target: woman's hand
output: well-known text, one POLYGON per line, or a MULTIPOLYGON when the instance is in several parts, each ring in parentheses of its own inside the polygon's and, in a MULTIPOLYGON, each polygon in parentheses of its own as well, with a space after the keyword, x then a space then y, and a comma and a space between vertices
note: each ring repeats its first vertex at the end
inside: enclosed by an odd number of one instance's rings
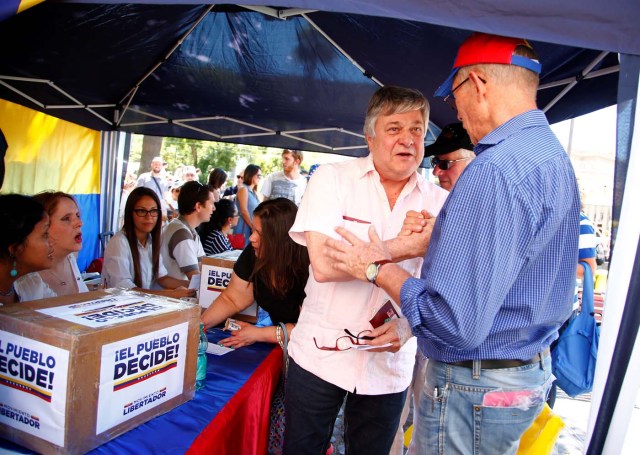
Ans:
POLYGON ((178 288, 171 290, 166 290, 167 294, 165 294, 169 297, 175 298, 177 299, 185 297, 195 297, 196 295, 196 290, 194 289, 188 289, 184 287, 178 287, 178 288))
POLYGON ((221 345, 232 348, 237 348, 250 345, 258 341, 262 341, 260 338, 260 333, 265 328, 259 328, 249 323, 241 321, 236 321, 241 327, 241 329, 230 332, 232 336, 219 341, 221 345))

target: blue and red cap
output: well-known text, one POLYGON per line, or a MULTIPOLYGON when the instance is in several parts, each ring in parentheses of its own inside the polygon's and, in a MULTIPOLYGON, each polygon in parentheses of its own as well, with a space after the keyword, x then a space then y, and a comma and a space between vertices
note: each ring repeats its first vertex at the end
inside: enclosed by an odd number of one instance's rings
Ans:
POLYGON ((434 96, 439 97, 445 97, 452 94, 452 86, 454 78, 460 68, 471 65, 482 64, 502 64, 519 66, 540 74, 542 68, 539 61, 523 56, 513 54, 516 47, 522 45, 530 48, 532 47, 526 40, 519 38, 513 38, 487 34, 483 33, 475 33, 466 39, 460 47, 451 73, 444 83, 436 90, 434 96))

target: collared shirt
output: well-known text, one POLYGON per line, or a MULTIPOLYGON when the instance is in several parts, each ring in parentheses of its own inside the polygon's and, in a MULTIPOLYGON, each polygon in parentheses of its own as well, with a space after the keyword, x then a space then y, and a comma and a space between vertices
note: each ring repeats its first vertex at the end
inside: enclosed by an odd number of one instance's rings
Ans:
MULTIPOLYGON (((340 352, 325 351, 317 348, 314 342, 315 337, 319 346, 335 346, 337 338, 345 335, 344 328, 356 333, 372 327, 369 321, 390 298, 383 290, 370 283, 357 280, 321 283, 315 280, 311 270, 305 291, 307 296, 304 302, 299 320, 291 335, 289 353, 298 365, 322 379, 344 389, 361 394, 374 395, 400 392, 408 387, 412 377, 416 348, 415 338, 411 338, 398 353, 349 350, 340 352)), ((321 165, 311 179, 289 235, 298 243, 306 246, 305 231, 314 231, 338 239, 335 227, 342 226, 368 242, 368 229, 371 224, 383 240, 395 238, 400 231, 407 211, 425 209, 436 215, 449 193, 414 173, 403 189, 392 211, 372 160, 369 156, 341 163, 321 165)), ((422 258, 401 261, 398 265, 417 277, 422 258)))
MULTIPOLYGON (((114 235, 105 248, 103 268, 102 273, 106 287, 117 287, 130 289, 138 286, 134 283, 135 274, 132 253, 126 236, 123 229, 114 235)), ((137 244, 139 256, 142 289, 152 289, 156 287, 153 278, 153 259, 152 238, 150 234, 144 247, 137 239, 137 244)), ((159 257, 158 272, 157 279, 168 275, 168 274, 161 257, 159 257)))
POLYGON ((409 320, 424 356, 446 362, 479 359, 529 359, 546 348, 557 336, 557 330, 570 314, 578 255, 579 197, 575 176, 567 154, 551 131, 542 111, 533 110, 515 117, 485 136, 475 148, 477 156, 464 171, 451 193, 436 222, 419 279, 409 278, 401 288, 402 310, 409 320))
POLYGON ((171 221, 163 230, 163 235, 161 255, 169 276, 182 280, 188 280, 186 273, 195 270, 199 270, 199 261, 205 254, 200 239, 195 230, 191 228, 183 218, 179 217, 171 221))

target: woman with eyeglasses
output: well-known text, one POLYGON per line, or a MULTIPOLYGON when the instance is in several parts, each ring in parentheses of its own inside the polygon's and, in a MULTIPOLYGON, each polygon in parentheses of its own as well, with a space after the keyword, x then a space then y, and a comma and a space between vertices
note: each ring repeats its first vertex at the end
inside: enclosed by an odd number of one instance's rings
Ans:
POLYGON ((234 203, 230 200, 226 199, 222 199, 215 203, 215 209, 211 217, 210 221, 201 225, 199 230, 199 234, 204 250, 207 255, 213 255, 232 250, 233 248, 229 240, 228 236, 236 225, 238 221, 239 215, 234 203))
POLYGON ((257 192, 258 185, 262 176, 260 167, 250 163, 244 171, 244 176, 243 185, 239 187, 236 199, 236 205, 240 214, 240 218, 236 227, 234 233, 244 235, 245 241, 245 247, 249 244, 249 240, 253 227, 253 218, 255 209, 261 201, 261 197, 257 192))
POLYGON ((51 268, 38 272, 43 281, 59 296, 88 292, 88 288, 83 280, 77 264, 77 254, 82 248, 82 222, 79 208, 75 199, 69 194, 58 191, 47 191, 36 194, 33 198, 40 203, 48 213, 50 222, 49 231, 49 236, 53 251, 53 263, 51 268))
MULTIPOLYGON (((277 198, 260 203, 254 212, 253 231, 250 237, 250 245, 245 248, 235 264, 229 285, 206 310, 201 317, 206 328, 222 323, 227 318, 249 307, 254 301, 268 313, 274 324, 285 323, 289 333, 299 318, 300 308, 306 295, 304 291, 309 274, 309 257, 306 248, 294 242, 287 233, 293 224, 297 211, 297 206, 290 200, 283 198, 277 198)), ((278 334, 282 340, 279 326, 259 327, 239 321, 241 329, 232 332, 232 336, 220 341, 224 345, 236 348, 259 342, 279 343, 278 334)))
POLYGON ((44 283, 36 272, 50 267, 53 262, 53 250, 49 241, 49 216, 40 203, 27 196, 16 194, 0 195, 0 247, 0 305, 24 301, 40 299, 55 296, 52 290, 44 283))
POLYGON ((124 226, 109 242, 105 250, 103 269, 103 275, 106 287, 118 287, 140 291, 153 294, 177 298, 195 296, 195 290, 185 289, 189 284, 187 280, 179 280, 169 276, 161 258, 161 244, 162 214, 161 205, 157 195, 154 191, 145 187, 138 187, 132 191, 127 200, 124 215, 124 226))

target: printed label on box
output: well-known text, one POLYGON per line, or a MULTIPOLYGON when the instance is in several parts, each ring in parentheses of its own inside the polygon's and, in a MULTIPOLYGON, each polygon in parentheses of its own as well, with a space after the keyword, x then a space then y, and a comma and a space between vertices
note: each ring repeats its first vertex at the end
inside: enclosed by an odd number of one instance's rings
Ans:
POLYGON ((176 309, 174 304, 160 300, 145 300, 140 297, 126 295, 112 296, 100 299, 62 306, 40 309, 36 311, 74 323, 96 328, 128 322, 143 317, 165 313, 176 309))
POLYGON ((62 447, 64 443, 69 352, 63 349, 0 330, 0 422, 62 447))
POLYGON ((188 333, 188 323, 181 324, 127 339, 104 345, 102 351, 96 432, 99 434, 160 404, 182 393, 188 333))
POLYGON ((204 308, 208 308, 211 304, 229 284, 233 272, 233 268, 210 265, 203 265, 200 286, 200 305, 204 308))

